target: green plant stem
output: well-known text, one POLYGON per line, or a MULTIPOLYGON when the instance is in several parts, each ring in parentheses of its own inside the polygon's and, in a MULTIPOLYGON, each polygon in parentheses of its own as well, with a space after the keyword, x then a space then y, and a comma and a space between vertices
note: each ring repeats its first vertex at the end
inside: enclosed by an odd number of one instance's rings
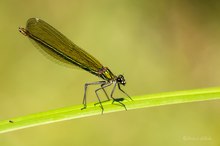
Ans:
MULTIPOLYGON (((86 109, 82 110, 81 111, 82 105, 61 108, 44 112, 37 113, 10 119, 0 121, 0 133, 3 133, 20 129, 41 125, 67 120, 85 117, 96 115, 101 115, 102 112, 98 104, 95 107, 93 103, 88 104, 86 109)), ((132 96, 133 101, 127 99, 122 102, 125 104, 128 110, 149 107, 165 105, 181 103, 201 101, 210 100, 220 99, 220 87, 214 87, 216 88, 197 89, 193 90, 179 91, 161 93, 138 96, 132 96)), ((114 112, 121 111, 125 111, 124 107, 120 106, 116 103, 112 104, 112 101, 108 101, 103 103, 104 109, 104 114, 114 112)))

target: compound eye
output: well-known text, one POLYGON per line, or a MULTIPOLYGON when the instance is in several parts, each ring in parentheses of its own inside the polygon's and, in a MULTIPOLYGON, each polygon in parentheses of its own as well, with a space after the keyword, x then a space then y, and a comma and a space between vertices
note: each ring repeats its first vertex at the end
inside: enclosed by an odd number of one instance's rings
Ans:
POLYGON ((123 75, 119 75, 117 78, 117 82, 123 85, 127 84, 126 83, 124 78, 123 75))
POLYGON ((119 76, 117 79, 117 82, 120 82, 118 83, 122 82, 121 78, 119 76))
POLYGON ((123 81, 124 80, 124 76, 123 75, 119 75, 118 78, 119 79, 121 80, 119 81, 123 81))

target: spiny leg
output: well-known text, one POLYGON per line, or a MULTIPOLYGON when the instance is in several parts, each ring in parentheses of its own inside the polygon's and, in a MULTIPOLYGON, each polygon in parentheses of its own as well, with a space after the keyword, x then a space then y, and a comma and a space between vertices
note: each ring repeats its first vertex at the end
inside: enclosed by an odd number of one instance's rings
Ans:
POLYGON ((127 110, 126 105, 125 107, 125 103, 124 105, 121 101, 125 100, 122 98, 116 99, 113 97, 113 93, 114 93, 117 82, 116 84, 115 82, 113 88, 111 92, 111 97, 113 100, 112 104, 115 102, 117 102, 121 104, 125 109, 126 110, 127 110))
POLYGON ((100 99, 97 92, 98 91, 103 88, 99 88, 95 90, 96 95, 98 99, 100 106, 100 108, 102 109, 102 113, 103 115, 104 108, 103 107, 100 99))
POLYGON ((81 110, 86 109, 87 106, 86 99, 87 87, 90 85, 94 85, 103 84, 107 83, 104 81, 97 81, 99 82, 86 83, 84 86, 84 92, 83 103, 84 107, 82 108, 81 109, 81 110))
MULTIPOLYGON (((105 93, 108 99, 109 99, 108 94, 107 96, 107 92, 106 94, 104 87, 105 88, 111 85, 113 83, 108 83, 106 82, 102 84, 100 88, 96 89, 95 92, 99 102, 98 101, 98 105, 99 103, 102 110, 102 115, 104 110, 104 109, 102 105, 102 103, 99 97, 98 92, 98 91, 102 89, 105 93)), ((96 102, 95 106, 97 104, 96 102)))
POLYGON ((126 94, 128 98, 129 97, 133 102, 133 100, 125 91, 121 89, 120 84, 118 84, 118 86, 119 90, 125 94, 125 96, 126 94))
POLYGON ((102 88, 109 102, 110 99, 105 89, 103 89, 111 85, 113 83, 110 84, 106 83, 108 84, 104 83, 106 84, 101 84, 101 88, 102 88))
MULTIPOLYGON (((101 88, 98 88, 97 91, 100 91, 98 90, 103 89, 104 92, 107 98, 107 101, 103 101, 101 102, 106 102, 110 100, 110 99, 106 91, 105 92, 105 88, 113 84, 111 82, 107 83, 107 82, 103 84, 101 84, 101 88)), ((100 104, 98 103, 100 102, 93 104, 95 105, 100 104)))

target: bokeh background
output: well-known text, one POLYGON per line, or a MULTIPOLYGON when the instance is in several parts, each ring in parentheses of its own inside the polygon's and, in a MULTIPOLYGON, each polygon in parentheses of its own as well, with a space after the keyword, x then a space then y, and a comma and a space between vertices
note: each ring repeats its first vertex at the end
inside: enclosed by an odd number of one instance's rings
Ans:
MULTIPOLYGON (((81 104, 82 100, 84 83, 100 80, 98 78, 82 70, 67 68, 49 60, 32 45, 29 40, 18 32, 18 26, 25 26, 27 19, 31 17, 41 18, 56 28, 77 44, 93 55, 116 74, 122 73, 126 77, 127 83, 125 90, 132 96, 152 93, 219 86, 220 82, 220 1, 214 0, 179 0, 175 1, 157 0, 153 1, 147 0, 66 0, 59 1, 49 0, 39 0, 35 1, 25 0, 0 0, 0 7, 0 109, 0 120, 73 105, 81 104)), ((27 145, 36 146, 58 146, 62 145, 69 146, 75 145, 80 146, 94 145, 99 146, 122 145, 131 146, 161 145, 196 146, 220 146, 220 101, 201 102, 163 106, 109 114, 67 121, 41 126, 25 129, 0 135, 0 146, 23 146, 27 145)), ((89 92, 91 102, 96 100, 93 90, 97 87, 90 87, 89 92)), ((115 95, 122 96, 118 91, 115 95)))

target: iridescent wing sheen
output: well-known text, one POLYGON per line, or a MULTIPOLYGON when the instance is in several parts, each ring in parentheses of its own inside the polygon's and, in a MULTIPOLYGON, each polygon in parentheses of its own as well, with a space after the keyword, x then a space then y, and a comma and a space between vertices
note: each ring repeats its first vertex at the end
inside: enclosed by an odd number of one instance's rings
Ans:
POLYGON ((103 68, 103 65, 96 59, 88 53, 76 45, 61 33, 47 23, 40 19, 36 18, 31 18, 27 21, 26 28, 26 35, 38 45, 41 50, 50 56, 63 63, 77 66, 96 75, 98 75, 99 70, 103 68))

